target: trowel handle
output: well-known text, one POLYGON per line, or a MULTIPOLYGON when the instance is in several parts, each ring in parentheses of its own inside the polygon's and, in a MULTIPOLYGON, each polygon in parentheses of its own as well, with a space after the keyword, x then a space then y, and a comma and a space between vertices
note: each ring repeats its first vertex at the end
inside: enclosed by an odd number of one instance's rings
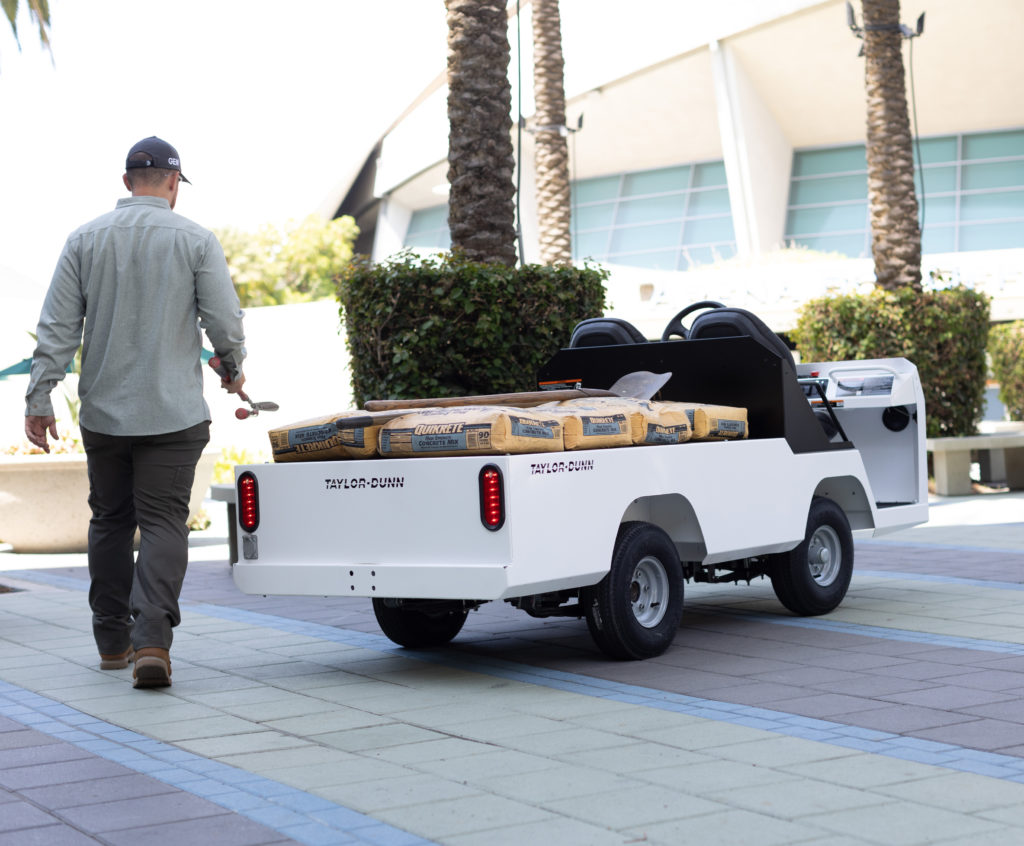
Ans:
POLYGON ((208 360, 208 365, 224 380, 231 381, 230 375, 226 367, 222 364, 221 359, 217 356, 213 356, 208 360))

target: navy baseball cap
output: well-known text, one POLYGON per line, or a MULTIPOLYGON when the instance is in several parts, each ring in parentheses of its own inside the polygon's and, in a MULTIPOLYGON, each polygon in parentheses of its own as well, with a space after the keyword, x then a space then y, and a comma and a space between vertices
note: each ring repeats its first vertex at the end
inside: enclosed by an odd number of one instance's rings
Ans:
POLYGON ((153 167, 174 170, 179 172, 181 181, 192 184, 181 172, 180 158, 175 148, 155 135, 137 142, 128 152, 126 164, 126 169, 153 167), (144 153, 149 157, 144 160, 131 160, 136 153, 144 153))

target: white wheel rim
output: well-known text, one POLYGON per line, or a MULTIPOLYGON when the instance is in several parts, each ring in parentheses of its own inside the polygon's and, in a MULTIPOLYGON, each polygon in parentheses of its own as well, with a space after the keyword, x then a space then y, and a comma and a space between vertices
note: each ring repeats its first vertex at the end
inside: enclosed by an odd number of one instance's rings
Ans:
POLYGON ((842 544, 838 533, 832 526, 822 525, 817 528, 809 540, 807 554, 807 564, 811 575, 817 585, 821 587, 826 587, 831 585, 839 575, 842 565, 842 544))
POLYGON ((667 612, 670 593, 670 585, 667 571, 660 560, 652 556, 646 556, 638 562, 634 570, 630 586, 630 601, 633 614, 638 623, 645 628, 653 628, 661 622, 667 612))

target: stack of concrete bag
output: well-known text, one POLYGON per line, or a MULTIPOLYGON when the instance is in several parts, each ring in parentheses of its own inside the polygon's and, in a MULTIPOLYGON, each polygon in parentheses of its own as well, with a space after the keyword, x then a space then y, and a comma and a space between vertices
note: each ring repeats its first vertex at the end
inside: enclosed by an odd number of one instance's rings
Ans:
POLYGON ((578 399, 526 408, 484 405, 429 408, 411 411, 381 425, 339 430, 335 421, 366 412, 352 411, 294 423, 269 431, 273 456, 276 462, 382 457, 444 456, 538 453, 637 445, 658 445, 748 437, 746 409, 697 403, 663 402, 611 397, 578 399))

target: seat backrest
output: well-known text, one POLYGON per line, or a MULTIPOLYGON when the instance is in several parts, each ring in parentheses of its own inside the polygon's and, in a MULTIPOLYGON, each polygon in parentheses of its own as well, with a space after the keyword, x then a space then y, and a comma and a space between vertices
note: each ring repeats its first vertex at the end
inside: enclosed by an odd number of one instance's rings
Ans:
POLYGON ((743 309, 726 307, 713 309, 700 314, 693 322, 688 334, 688 340, 741 336, 745 335, 753 338, 786 361, 795 369, 796 365, 792 353, 779 336, 775 333, 757 316, 743 309))
POLYGON ((606 346, 644 343, 648 341, 639 330, 627 321, 617 318, 607 317, 585 319, 577 324, 572 333, 569 343, 569 348, 596 346, 606 346))

